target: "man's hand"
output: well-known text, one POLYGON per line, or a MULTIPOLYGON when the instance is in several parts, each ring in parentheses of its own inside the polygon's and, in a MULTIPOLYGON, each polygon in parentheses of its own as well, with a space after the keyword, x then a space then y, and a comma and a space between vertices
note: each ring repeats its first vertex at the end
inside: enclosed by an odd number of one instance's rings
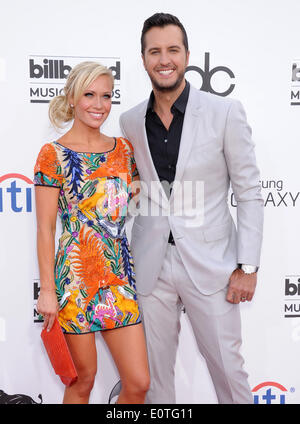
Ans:
POLYGON ((257 273, 249 274, 245 274, 241 269, 237 269, 233 271, 229 280, 229 285, 226 298, 228 302, 237 304, 241 301, 242 302, 246 301, 251 301, 254 295, 255 290, 257 282, 257 273))

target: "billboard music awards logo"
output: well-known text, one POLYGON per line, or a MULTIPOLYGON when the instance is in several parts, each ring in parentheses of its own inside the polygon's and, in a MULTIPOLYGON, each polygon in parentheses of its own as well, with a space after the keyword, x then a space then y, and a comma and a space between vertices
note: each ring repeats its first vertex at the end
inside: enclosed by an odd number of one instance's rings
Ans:
POLYGON ((90 57, 54 56, 31 55, 28 62, 29 68, 29 95, 31 103, 49 103, 54 97, 63 93, 63 88, 67 78, 72 68, 79 63, 85 61, 93 61, 98 62, 110 68, 114 77, 114 87, 112 99, 112 104, 120 104, 121 98, 120 78, 121 70, 121 65, 120 58, 106 57, 98 57, 88 58, 90 57))
POLYGON ((212 93, 224 97, 229 95, 233 90, 236 85, 230 81, 235 78, 235 76, 232 70, 225 66, 217 66, 211 69, 210 64, 210 53, 206 51, 204 58, 204 65, 203 69, 197 66, 188 66, 186 70, 186 76, 189 81, 196 87, 200 90, 212 93), (199 75, 201 79, 199 84, 199 75))
POLYGON ((23 213, 28 213, 32 212, 33 200, 32 191, 33 181, 27 177, 21 174, 15 173, 11 173, 0 176, 0 213, 8 212, 23 213))
POLYGON ((291 97, 291 105, 293 106, 300 105, 300 59, 296 60, 294 60, 292 64, 292 68, 291 97))
POLYGON ((259 384, 252 389, 254 404, 285 404, 287 397, 290 393, 295 393, 295 388, 291 387, 288 392, 287 388, 276 382, 268 381, 259 384))
POLYGON ((300 275, 285 275, 284 294, 284 318, 300 318, 300 275))

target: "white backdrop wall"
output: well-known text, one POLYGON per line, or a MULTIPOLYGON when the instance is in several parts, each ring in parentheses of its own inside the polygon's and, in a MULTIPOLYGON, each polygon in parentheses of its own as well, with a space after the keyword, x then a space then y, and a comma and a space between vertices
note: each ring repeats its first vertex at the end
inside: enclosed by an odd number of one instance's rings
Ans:
MULTIPOLYGON (((0 173, 0 404, 4 394, 23 393, 38 402, 41 393, 43 403, 62 403, 63 385, 53 372, 40 339, 41 323, 36 322, 35 304, 39 280, 35 246, 35 223, 34 194, 32 182, 34 162, 41 145, 60 136, 51 129, 47 116, 48 104, 39 102, 48 99, 63 86, 64 77, 56 78, 50 69, 52 61, 63 61, 58 70, 65 73, 77 62, 91 58, 113 67, 116 73, 115 102, 104 131, 110 135, 120 136, 118 118, 121 113, 149 96, 151 88, 140 58, 140 33, 144 20, 153 13, 161 11, 177 14, 187 29, 191 51, 190 65, 206 70, 206 83, 211 70, 220 66, 227 67, 211 75, 211 88, 222 94, 234 83, 230 96, 240 99, 245 107, 256 145, 257 160, 261 171, 262 192, 265 200, 265 222, 264 241, 256 295, 252 303, 241 305, 243 328, 243 352, 255 403, 300 403, 300 379, 298 360, 300 353, 300 280, 299 241, 300 227, 299 212, 300 198, 299 177, 300 93, 299 0, 260 0, 162 1, 143 2, 138 0, 103 2, 92 0, 54 0, 41 2, 37 0, 12 0, 0 4, 0 138, 1 142, 0 173)), ((187 318, 183 315, 176 369, 176 391, 178 403, 217 403, 216 397, 205 363, 198 352, 187 318)), ((99 370, 90 403, 107 403, 109 395, 120 377, 98 332, 99 370)), ((185 76, 200 90, 202 82, 199 72, 190 71, 185 76)), ((235 213, 234 199, 230 199, 232 212, 235 213)))

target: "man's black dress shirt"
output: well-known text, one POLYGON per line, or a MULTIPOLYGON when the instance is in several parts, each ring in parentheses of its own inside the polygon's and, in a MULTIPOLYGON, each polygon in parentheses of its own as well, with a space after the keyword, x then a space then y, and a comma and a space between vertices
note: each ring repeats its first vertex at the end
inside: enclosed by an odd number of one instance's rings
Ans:
MULTIPOLYGON (((147 107, 146 116, 146 130, 149 147, 154 165, 161 182, 168 182, 170 185, 175 179, 176 168, 179 150, 184 117, 190 89, 190 85, 187 81, 184 89, 171 108, 171 113, 174 115, 168 131, 154 110, 154 92, 151 93, 147 107)), ((170 232, 169 243, 175 243, 170 232)), ((168 194, 170 196, 171 189, 168 194)))

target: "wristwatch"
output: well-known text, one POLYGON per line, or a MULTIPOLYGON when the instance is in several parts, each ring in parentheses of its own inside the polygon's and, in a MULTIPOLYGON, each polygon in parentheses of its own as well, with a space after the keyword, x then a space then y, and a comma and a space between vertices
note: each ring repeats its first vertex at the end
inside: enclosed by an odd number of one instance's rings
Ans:
POLYGON ((246 274, 252 274, 257 272, 258 271, 258 267, 256 266, 245 264, 238 264, 238 268, 239 268, 246 274))

